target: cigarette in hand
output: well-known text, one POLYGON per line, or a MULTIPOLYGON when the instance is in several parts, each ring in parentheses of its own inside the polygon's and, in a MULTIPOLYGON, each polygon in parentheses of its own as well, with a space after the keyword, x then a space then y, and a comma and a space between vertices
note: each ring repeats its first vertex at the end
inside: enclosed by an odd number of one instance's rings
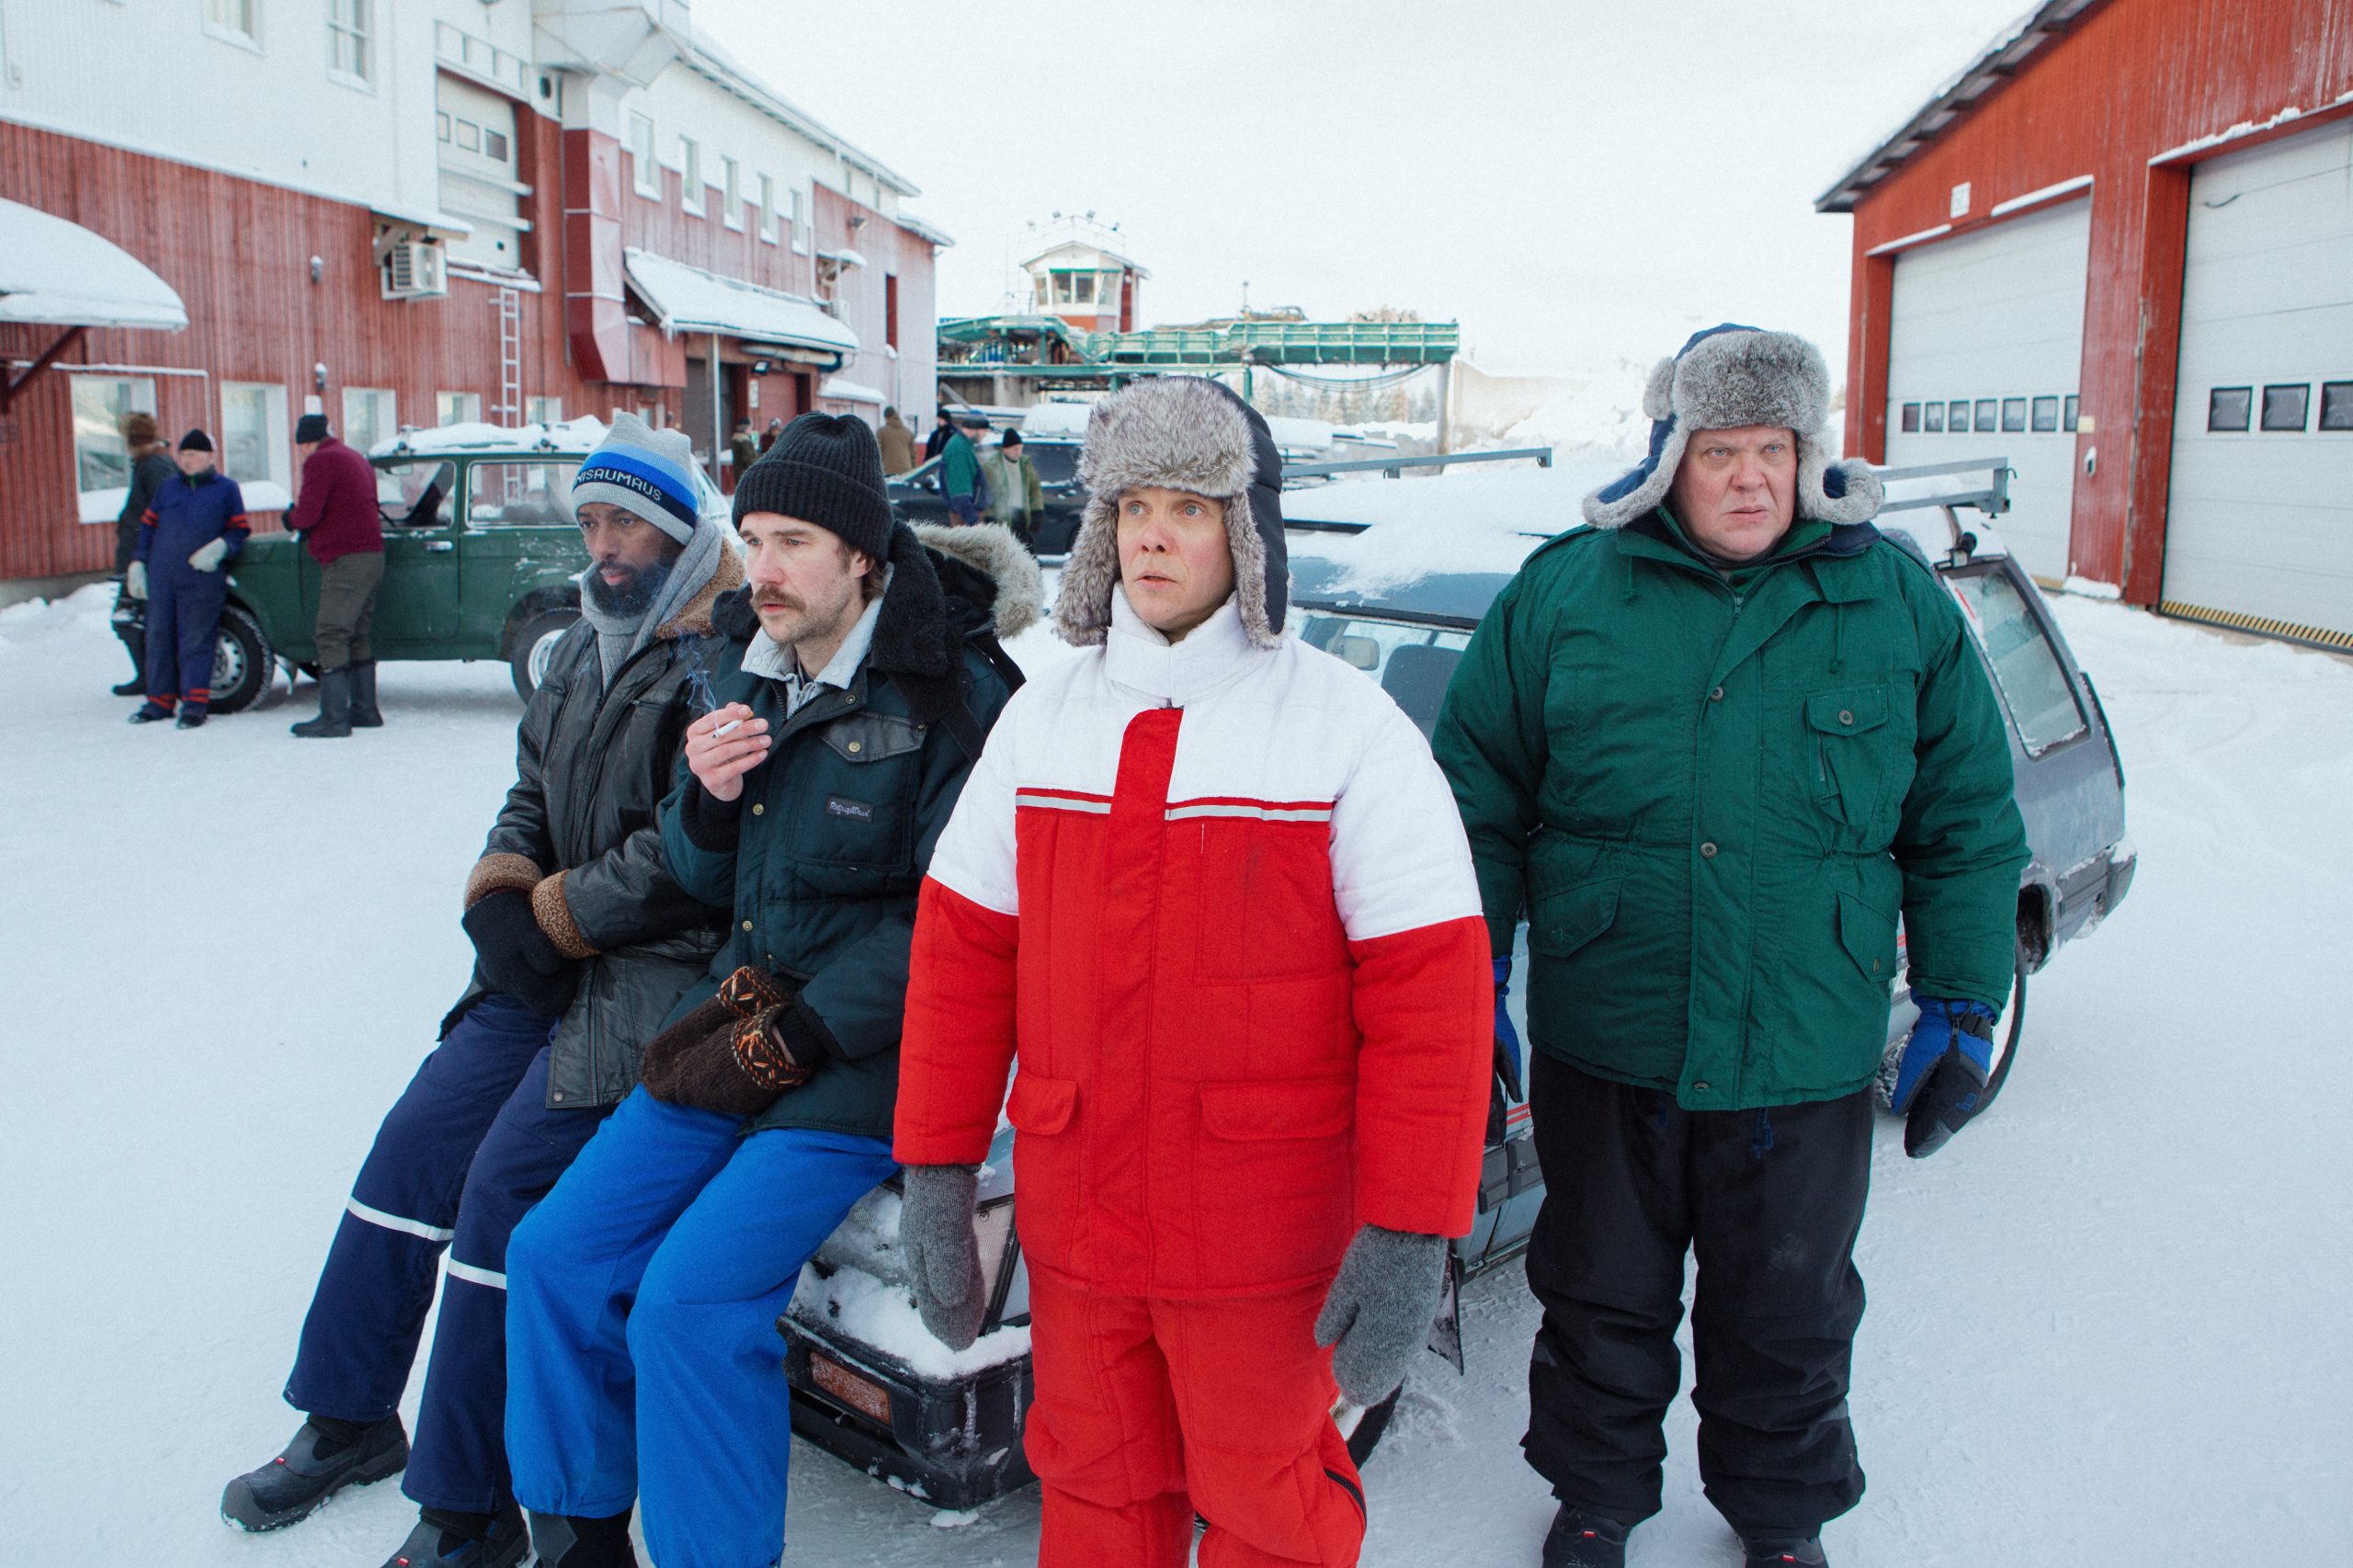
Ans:
POLYGON ((736 718, 714 728, 710 733, 713 740, 722 738, 741 726, 744 721, 736 718))

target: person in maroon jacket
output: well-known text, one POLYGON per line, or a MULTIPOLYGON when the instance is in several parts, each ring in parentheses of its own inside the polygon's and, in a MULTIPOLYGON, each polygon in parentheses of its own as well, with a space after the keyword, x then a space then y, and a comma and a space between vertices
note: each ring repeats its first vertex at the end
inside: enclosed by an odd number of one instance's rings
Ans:
POLYGON ((294 437, 303 462, 299 495, 285 519, 287 528, 302 538, 322 569, 314 638, 319 666, 320 711, 314 719, 290 726, 294 735, 308 738, 348 736, 354 727, 379 727, 382 722, 376 694, 376 668, 369 640, 374 604, 385 567, 375 472, 362 454, 334 437, 324 414, 305 414, 298 422, 294 437))

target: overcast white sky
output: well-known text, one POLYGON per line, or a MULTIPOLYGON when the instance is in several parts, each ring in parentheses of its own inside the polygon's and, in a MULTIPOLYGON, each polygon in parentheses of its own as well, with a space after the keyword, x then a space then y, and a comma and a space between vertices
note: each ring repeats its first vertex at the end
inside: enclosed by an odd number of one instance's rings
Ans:
POLYGON ((1146 324, 1230 312, 1239 302, 1299 304, 1318 320, 1386 303, 1461 322, 1470 353, 1486 369, 1593 370, 1670 353, 1694 326, 1732 319, 1807 332, 1843 367, 1850 221, 1814 213, 1812 200, 2018 15, 2025 0, 1506 0, 1441 5, 1393 0, 1085 0, 1078 5, 694 0, 694 23, 796 102, 923 188, 908 206, 958 238, 938 262, 942 315, 999 309, 1031 220, 1088 208, 1122 226, 1128 251, 1153 271, 1142 296, 1146 324))

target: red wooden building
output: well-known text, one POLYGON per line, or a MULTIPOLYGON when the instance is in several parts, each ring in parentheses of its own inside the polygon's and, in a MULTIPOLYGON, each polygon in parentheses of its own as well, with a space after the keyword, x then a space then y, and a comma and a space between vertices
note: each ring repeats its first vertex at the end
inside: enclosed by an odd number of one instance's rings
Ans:
POLYGON ((928 409, 934 395, 933 257, 948 239, 903 208, 915 186, 795 108, 690 28, 676 0, 639 10, 597 0, 496 7, 459 0, 296 6, 269 0, 132 0, 11 26, 0 83, 0 196, 94 231, 155 271, 186 303, 186 331, 89 330, 54 367, 26 376, 58 332, 0 321, 0 355, 17 387, 0 418, 0 597, 54 590, 108 566, 123 460, 114 421, 129 407, 152 409, 167 438, 204 426, 256 506, 286 505, 293 419, 314 408, 358 445, 415 427, 477 420, 509 426, 628 409, 686 430, 724 483, 727 433, 740 416, 761 427, 814 407, 879 420, 886 402, 928 409), (104 58, 116 90, 92 92, 87 61, 104 58))
POLYGON ((2329 645, 2353 648, 2353 0, 2051 0, 2002 37, 1817 202, 1855 218, 1847 446, 1879 462, 2009 455, 2017 473, 2006 539, 2045 581, 2112 585, 2131 603, 2329 645))

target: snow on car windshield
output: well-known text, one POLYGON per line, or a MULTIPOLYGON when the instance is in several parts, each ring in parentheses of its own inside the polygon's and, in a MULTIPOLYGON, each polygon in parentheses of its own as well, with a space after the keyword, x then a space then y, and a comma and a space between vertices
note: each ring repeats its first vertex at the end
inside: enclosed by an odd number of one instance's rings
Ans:
POLYGON ((1286 491, 1282 499, 1287 524, 1365 524, 1361 532, 1332 532, 1295 527, 1287 536, 1292 557, 1329 562, 1334 569, 1325 591, 1352 596, 1371 596, 1435 574, 1512 574, 1539 543, 1582 522, 1581 498, 1623 471, 1616 464, 1454 470, 1438 477, 1362 480, 1286 491))

